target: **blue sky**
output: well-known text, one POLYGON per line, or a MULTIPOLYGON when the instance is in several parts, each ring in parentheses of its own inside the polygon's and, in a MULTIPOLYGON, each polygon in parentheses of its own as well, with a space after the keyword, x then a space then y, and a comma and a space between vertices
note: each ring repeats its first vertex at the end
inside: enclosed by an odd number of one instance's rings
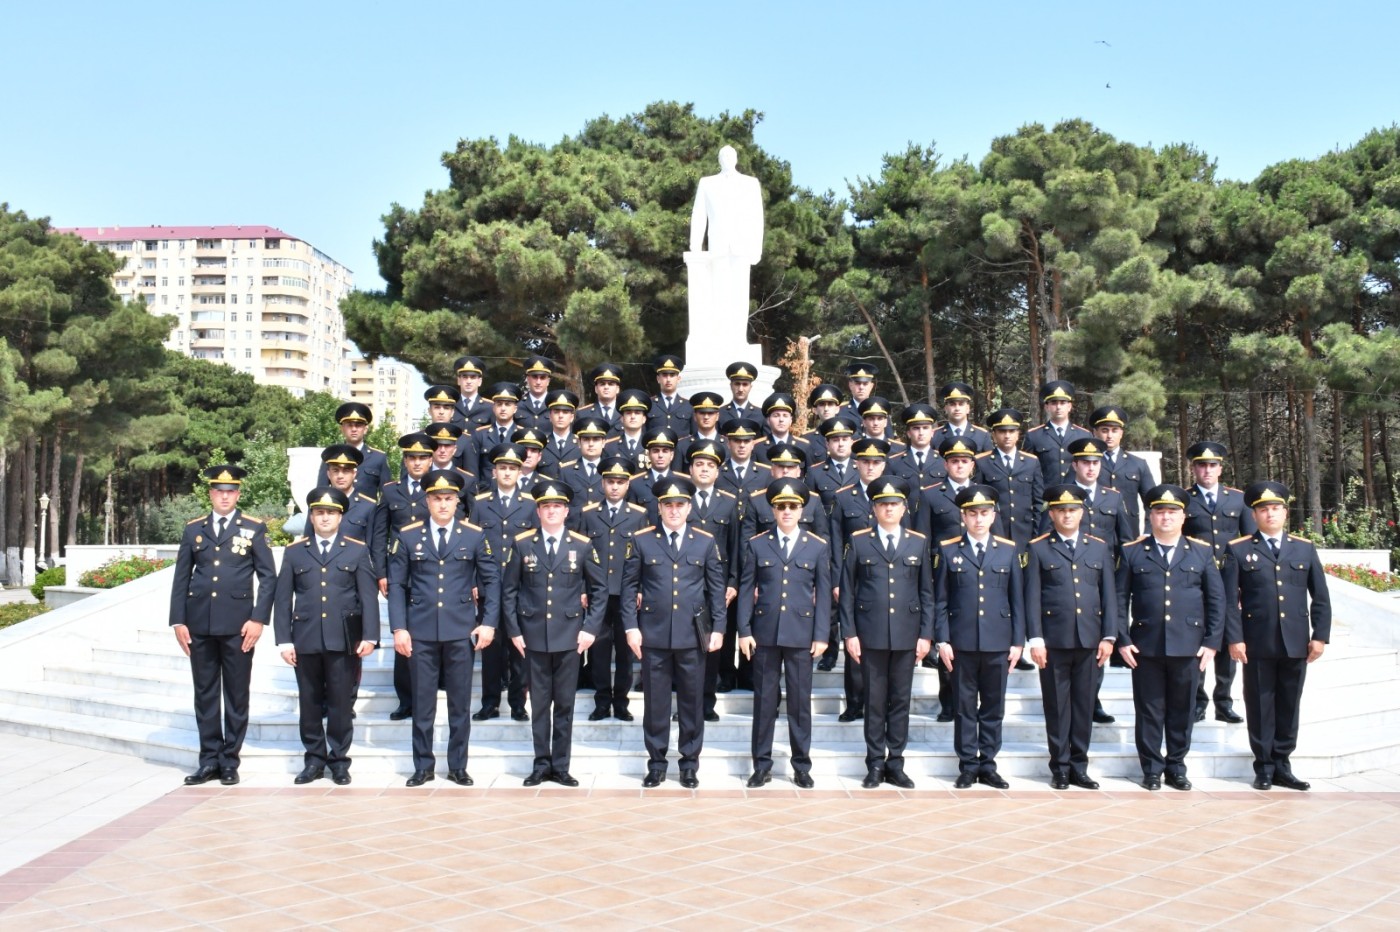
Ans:
POLYGON ((791 164, 797 184, 844 193, 847 179, 878 173, 882 156, 915 141, 979 160, 993 138, 1028 123, 1083 117, 1118 137, 1147 145, 1189 141, 1218 159, 1221 176, 1247 179, 1277 160, 1318 155, 1397 120, 1395 64, 1384 43, 1398 33, 1400 5, 1387 3, 842 3, 262 3, 78 3, 10 4, 5 11, 0 69, 0 200, 64 226, 267 222, 308 241, 353 268, 360 287, 380 287, 370 245, 391 202, 417 207, 425 190, 446 184, 438 159, 460 137, 509 136, 552 143, 601 113, 622 116, 661 98, 693 102, 700 114, 760 109, 759 143, 791 164))

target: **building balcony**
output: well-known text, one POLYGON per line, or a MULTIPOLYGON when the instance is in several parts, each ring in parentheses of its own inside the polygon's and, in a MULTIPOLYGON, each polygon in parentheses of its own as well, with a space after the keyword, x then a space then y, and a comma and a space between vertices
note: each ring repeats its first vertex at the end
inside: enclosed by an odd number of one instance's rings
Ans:
POLYGON ((264 339, 281 339, 277 334, 285 333, 295 335, 300 339, 306 339, 311 333, 311 326, 309 321, 300 320, 268 320, 266 314, 262 322, 264 339))
POLYGON ((224 283, 204 283, 196 282, 191 287, 191 294, 196 296, 203 295, 223 295, 227 290, 228 286, 224 283))
POLYGON ((222 350, 224 346, 224 338, 222 332, 218 332, 218 336, 193 336, 189 344, 192 349, 215 349, 222 350))
POLYGON ((223 257, 228 253, 228 248, 224 242, 220 242, 218 246, 208 245, 197 245, 194 251, 194 255, 197 259, 201 257, 223 257))

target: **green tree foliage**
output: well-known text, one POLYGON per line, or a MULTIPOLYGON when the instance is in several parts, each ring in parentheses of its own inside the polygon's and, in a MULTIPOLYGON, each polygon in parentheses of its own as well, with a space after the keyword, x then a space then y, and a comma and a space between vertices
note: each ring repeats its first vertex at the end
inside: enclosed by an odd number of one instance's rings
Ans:
POLYGON ((418 211, 394 205, 384 219, 386 236, 375 245, 381 273, 389 287, 383 293, 356 293, 343 302, 348 334, 365 352, 393 355, 417 366, 430 380, 447 377, 453 356, 468 350, 489 359, 492 377, 516 378, 520 370, 507 362, 537 351, 564 361, 567 377, 579 385, 581 373, 604 358, 635 363, 655 349, 678 351, 686 338, 685 268, 680 255, 688 246, 690 210, 699 178, 717 171, 717 151, 727 143, 739 150, 739 170, 757 177, 764 193, 766 224, 764 258, 752 281, 755 332, 770 339, 789 336, 789 323, 814 306, 827 280, 838 274, 850 242, 841 222, 842 204, 830 195, 819 197, 794 187, 788 165, 757 146, 752 135, 762 115, 752 111, 703 119, 688 105, 656 103, 622 120, 603 116, 552 146, 511 137, 503 146, 495 139, 462 140, 441 159, 449 177, 448 187, 428 193, 418 211))

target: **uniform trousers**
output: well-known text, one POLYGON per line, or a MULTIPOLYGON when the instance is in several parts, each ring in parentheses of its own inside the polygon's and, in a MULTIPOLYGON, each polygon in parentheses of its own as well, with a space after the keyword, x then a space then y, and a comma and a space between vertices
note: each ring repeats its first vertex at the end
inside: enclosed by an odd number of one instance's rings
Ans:
MULTIPOLYGON (((843 671, 843 685, 845 692, 846 706, 847 710, 861 711, 864 707, 865 701, 865 679, 864 664, 853 661, 847 651, 843 671)), ((837 634, 837 641, 843 643, 837 634)))
POLYGON ((1092 734, 1093 714, 1101 671, 1097 664, 1097 647, 1084 648, 1047 648, 1047 664, 1039 673, 1051 770, 1052 774, 1065 774, 1072 770, 1084 774, 1088 763, 1088 750, 1092 734))
POLYGON ((1144 776, 1159 776, 1164 772, 1185 776, 1184 758, 1189 751, 1194 719, 1194 699, 1200 675, 1198 658, 1145 656, 1138 652, 1132 674, 1135 721, 1135 739, 1144 776), (1164 736, 1166 747, 1165 757, 1162 750, 1164 736))
POLYGON ((1243 667, 1244 696, 1247 725, 1256 774, 1271 777, 1276 770, 1291 772, 1290 755, 1296 746, 1300 717, 1301 695, 1308 665, 1305 658, 1251 658, 1243 667))
POLYGON ((523 659, 507 638, 497 638, 482 651, 482 678, 481 709, 498 710, 502 691, 506 691, 507 702, 512 711, 524 711, 526 694, 523 659))
MULTIPOLYGON (((1226 650, 1220 650, 1214 658, 1214 685, 1209 699, 1213 702, 1217 711, 1228 710, 1232 708, 1231 690, 1235 674, 1235 663, 1226 650)), ((1201 676, 1195 695, 1195 708, 1198 712, 1206 709, 1208 704, 1205 677, 1201 676)))
POLYGON ((306 766, 316 767, 349 765, 348 753, 353 737, 352 713, 355 694, 355 676, 359 668, 358 659, 353 653, 337 651, 310 653, 298 651, 295 672, 299 694, 299 714, 300 736, 305 749, 304 762, 306 766))
POLYGON ((907 745, 915 654, 914 649, 892 650, 862 648, 860 665, 863 675, 864 697, 864 729, 867 769, 882 767, 889 771, 903 771, 903 750, 907 745))
POLYGON ((199 765, 237 769, 249 719, 250 683, 254 651, 242 651, 242 634, 223 636, 192 634, 189 654, 194 688, 194 707, 200 743, 199 765))
POLYGON ((995 758, 1001 747, 1008 668, 1008 651, 967 651, 956 651, 951 677, 954 694, 954 747, 959 759, 960 772, 974 774, 995 769, 995 758))
POLYGON ((810 648, 758 645, 752 663, 754 698, 751 746, 755 772, 771 770, 773 742, 781 695, 780 674, 785 682, 788 700, 787 711, 791 765, 794 773, 810 773, 812 660, 810 648))
POLYGON ((574 650, 550 652, 527 649, 524 657, 531 711, 531 726, 534 749, 534 769, 539 770, 552 770, 557 773, 568 772, 571 759, 571 735, 581 656, 574 650))
POLYGON ((627 711, 633 678, 633 655, 626 641, 626 633, 622 626, 619 596, 609 595, 602 629, 588 653, 588 664, 595 690, 595 708, 599 711, 621 713, 627 711))
POLYGON ((411 708, 413 703, 413 693, 409 659, 395 651, 394 658, 393 683, 399 706, 405 708, 411 708))
POLYGON ((465 770, 467 761, 467 751, 470 729, 470 699, 473 671, 473 648, 471 640, 466 638, 444 641, 413 640, 410 661, 413 690, 413 733, 412 742, 415 770, 432 771, 435 765, 433 742, 439 682, 443 681, 447 696, 448 728, 447 758, 449 770, 465 770))
POLYGON ((670 730, 670 696, 674 687, 679 722, 678 745, 680 769, 685 772, 697 769, 699 755, 703 744, 704 724, 703 693, 706 655, 697 648, 654 648, 643 645, 641 667, 644 697, 644 742, 648 755, 648 771, 664 773, 666 769, 670 730))

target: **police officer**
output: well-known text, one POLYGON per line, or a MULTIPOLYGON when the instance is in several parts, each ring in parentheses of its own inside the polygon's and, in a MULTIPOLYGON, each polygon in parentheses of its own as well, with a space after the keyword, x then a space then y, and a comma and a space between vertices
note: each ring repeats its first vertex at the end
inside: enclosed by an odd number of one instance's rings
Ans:
MULTIPOLYGON (((1092 437, 1083 437, 1070 442, 1065 449, 1072 459, 1072 481, 1085 495, 1084 530, 1104 540, 1115 555, 1123 543, 1136 537, 1121 494, 1099 481, 1103 452, 1101 441, 1092 437)), ((1042 514, 1040 531, 1045 532, 1051 528, 1049 514, 1042 514)))
MULTIPOLYGON (((399 479, 388 482, 382 488, 380 499, 380 525, 386 536, 386 551, 398 529, 414 522, 426 520, 429 515, 424 485, 432 463, 432 456, 437 444, 424 432, 418 431, 401 436, 398 440, 401 457, 401 475, 399 479)), ((408 659, 405 655, 395 652, 393 680, 398 704, 389 715, 390 720, 399 721, 409 718, 412 714, 413 693, 408 659)), ((386 556, 385 565, 386 578, 388 561, 386 556)))
POLYGON ((720 482, 741 500, 746 500, 754 491, 765 488, 772 477, 767 464, 760 461, 754 454, 755 443, 763 435, 763 425, 755 419, 747 417, 724 421, 719 428, 726 439, 727 459, 720 472, 720 482))
POLYGON ((544 480, 534 491, 539 528, 518 534, 502 577, 503 624, 515 650, 525 658, 532 716, 532 733, 535 757, 531 773, 524 779, 524 786, 536 786, 547 779, 568 787, 578 786, 578 780, 569 773, 574 702, 577 693, 580 655, 591 647, 602 624, 607 602, 606 577, 588 536, 565 528, 572 497, 572 489, 558 480, 544 480))
POLYGON ((951 382, 941 387, 939 397, 946 419, 934 432, 931 441, 936 447, 947 440, 961 438, 980 453, 992 450, 992 439, 988 430, 971 422, 973 388, 965 382, 951 382))
MULTIPOLYGON (((493 552, 500 555, 509 551, 516 537, 537 526, 537 514, 532 496, 518 487, 521 468, 526 455, 524 446, 507 442, 491 450, 492 486, 476 495, 473 504, 473 519, 487 537, 493 552)), ((522 657, 501 639, 495 639, 481 651, 481 706, 471 717, 475 722, 498 718, 501 693, 505 692, 512 719, 527 722, 525 673, 522 657)))
POLYGON ((722 419, 757 416, 760 409, 749 400, 754 380, 757 376, 757 367, 748 362, 736 361, 726 366, 726 376, 730 382, 731 392, 731 400, 724 404, 721 414, 722 419))
POLYGON ((1142 496, 1154 483, 1150 467, 1145 460, 1123 449, 1122 442, 1128 422, 1127 412, 1121 406, 1106 405, 1095 409, 1090 416, 1090 426, 1103 448, 1101 482, 1121 493, 1135 538, 1141 531, 1141 508, 1142 496))
POLYGON ((492 386, 489 395, 492 407, 491 419, 473 430, 471 435, 477 459, 479 482, 483 485, 489 482, 490 452, 500 444, 513 442, 514 433, 523 426, 516 418, 519 407, 520 392, 516 386, 508 382, 501 382, 492 386))
POLYGON ((1041 466, 1043 483, 1046 487, 1072 481, 1071 457, 1067 451, 1068 444, 1077 439, 1092 436, 1088 430, 1071 422, 1071 415, 1075 390, 1072 384, 1063 380, 1051 380, 1042 386, 1040 398, 1046 417, 1046 422, 1031 428, 1027 433, 1024 445, 1025 451, 1034 455, 1041 466))
POLYGON ((616 442, 608 437, 608 423, 600 416, 586 415, 575 420, 574 430, 578 451, 576 460, 560 469, 558 477, 571 487, 572 494, 571 527, 576 522, 581 510, 586 504, 601 500, 602 496, 600 468, 605 449, 616 442))
MULTIPOLYGON (((387 456, 383 451, 366 444, 365 439, 374 418, 370 407, 359 402, 347 402, 336 408, 335 417, 345 442, 363 454, 363 460, 357 472, 356 488, 366 494, 377 497, 381 486, 391 479, 387 456)), ((329 484, 323 467, 317 478, 317 485, 329 484)))
POLYGON ((334 444, 323 449, 321 459, 328 476, 328 485, 342 492, 348 498, 341 522, 341 534, 367 543, 372 567, 381 596, 387 593, 387 510, 376 498, 355 489, 354 478, 363 457, 362 452, 347 444, 334 444))
POLYGON ((224 786, 238 783, 241 746, 247 731, 253 649, 270 617, 275 591, 276 571, 263 522, 236 509, 246 471, 232 464, 207 467, 202 474, 209 487, 212 512, 186 524, 176 559, 169 621, 181 650, 191 659, 195 714, 200 743, 198 768, 184 780, 186 785, 202 784, 217 777, 224 786))
MULTIPOLYGON (((743 517, 739 540, 746 541, 755 535, 769 531, 776 525, 776 514, 770 503, 767 488, 761 492, 753 492, 742 510, 743 517)), ((770 473, 773 479, 796 479, 805 482, 803 477, 806 461, 803 450, 790 444, 776 444, 768 448, 770 473)), ((801 510, 798 523, 807 530, 827 532, 829 520, 818 495, 810 495, 801 510)))
POLYGON ((838 490, 848 485, 856 479, 855 465, 851 458, 853 440, 859 428, 858 420, 852 415, 837 415, 822 421, 817 429, 825 440, 826 454, 823 462, 809 470, 807 474, 808 483, 821 499, 823 509, 829 516, 838 490))
POLYGON ((610 432, 618 431, 622 425, 618 402, 618 397, 621 390, 621 368, 612 362, 603 362, 593 368, 588 375, 593 386, 595 399, 594 403, 578 409, 579 416, 599 417, 605 422, 610 432))
POLYGON ((944 442, 940 448, 947 476, 919 490, 921 501, 917 511, 917 527, 934 542, 960 532, 962 525, 961 510, 957 504, 957 497, 960 492, 974 484, 973 477, 976 470, 976 450, 963 438, 954 438, 944 442))
POLYGON ((974 484, 960 491, 956 499, 964 525, 964 533, 936 543, 934 583, 936 646, 940 660, 950 674, 955 695, 954 746, 960 763, 955 788, 965 789, 977 782, 1002 790, 1009 786, 996 770, 996 756, 1000 749, 1008 673, 1019 661, 1026 638, 1022 555, 1013 541, 993 535, 998 493, 989 486, 974 484))
POLYGON ((670 695, 675 687, 679 724, 680 783, 685 789, 699 786, 697 770, 704 737, 703 688, 706 652, 717 650, 723 642, 725 625, 725 565, 712 536, 687 524, 695 487, 688 479, 674 475, 657 483, 651 493, 660 504, 661 524, 641 529, 634 535, 632 553, 626 558, 620 599, 623 625, 630 650, 641 661, 644 698, 644 739, 649 758, 643 787, 658 787, 666 776, 670 725, 670 695))
MULTIPOLYGON (((1190 490, 1185 512, 1184 534, 1209 544, 1218 567, 1223 563, 1228 543, 1237 537, 1253 534, 1257 529, 1251 510, 1246 505, 1240 489, 1224 486, 1220 481, 1227 450, 1223 445, 1212 441, 1201 441, 1188 448, 1187 455, 1195 481, 1190 490)), ((1214 686, 1208 698, 1205 685, 1206 677, 1202 677, 1195 696, 1195 721, 1204 720, 1209 699, 1214 701, 1216 720, 1237 725, 1244 720, 1233 708, 1232 690, 1236 666, 1226 650, 1221 650, 1214 658, 1214 686)))
POLYGON ((649 464, 647 459, 644 439, 646 432, 646 421, 650 408, 650 397, 641 389, 626 389, 619 395, 618 406, 621 425, 617 433, 617 441, 613 452, 629 458, 631 471, 635 474, 643 471, 649 464))
POLYGON ((1037 510, 1042 499, 1043 479, 1039 463, 1035 456, 1017 449, 1024 420, 1022 414, 1014 408, 1001 408, 991 413, 987 421, 992 433, 993 449, 978 456, 973 481, 991 486, 998 491, 998 535, 1012 539, 1023 549, 1034 535, 1038 519, 1037 510))
POLYGON ((448 778, 459 785, 473 785, 466 769, 470 727, 469 710, 474 649, 484 649, 493 641, 500 611, 500 562, 509 561, 510 551, 496 556, 480 527, 456 517, 462 485, 458 472, 434 469, 424 479, 430 518, 397 529, 390 551, 388 607, 396 651, 409 660, 413 692, 413 745, 414 771, 405 785, 415 787, 435 779, 433 737, 440 675, 445 682, 448 710, 448 778))
MULTIPOLYGON (((463 439, 462 428, 458 425, 444 422, 428 424, 424 430, 434 444, 431 465, 431 469, 443 469, 456 471, 460 474, 464 489, 469 492, 477 487, 478 481, 475 469, 467 469, 460 465, 463 439)), ((459 517, 470 518, 470 493, 463 496, 460 504, 459 517)), ((470 449, 474 450, 474 446, 467 440, 470 449)))
POLYGON ((630 461, 624 456, 605 457, 600 466, 603 500, 587 504, 581 511, 580 531, 590 538, 606 574, 607 604, 602 627, 589 653, 588 665, 595 690, 595 707, 588 717, 590 721, 604 720, 611 715, 621 721, 632 721, 634 717, 629 710, 629 692, 633 684, 632 655, 626 644, 626 635, 621 623, 620 595, 625 559, 631 553, 633 535, 647 523, 644 506, 626 501, 627 491, 632 478, 630 461))
POLYGON ((839 600, 840 627, 849 658, 862 668, 867 774, 861 786, 874 789, 883 781, 902 789, 915 786, 904 770, 903 752, 907 742, 914 666, 930 652, 934 630, 934 600, 927 538, 902 526, 910 486, 902 478, 882 476, 872 481, 868 489, 874 512, 873 526, 852 533, 845 549, 839 600))
MULTIPOLYGON (((685 467, 694 489, 693 505, 687 519, 692 527, 703 530, 713 538, 725 568, 725 604, 727 608, 726 638, 720 649, 706 655, 704 714, 706 722, 718 721, 717 692, 730 692, 739 685, 747 689, 751 684, 747 662, 735 663, 736 645, 732 615, 734 598, 737 592, 739 569, 738 560, 742 518, 738 500, 732 492, 716 485, 720 468, 725 456, 723 446, 713 441, 703 441, 691 447, 685 467)), ((650 516, 653 524, 660 521, 660 513, 653 512, 650 516)))
POLYGON ((560 389, 549 392, 546 397, 548 425, 548 432, 542 454, 542 468, 554 468, 554 473, 578 459, 579 449, 573 431, 573 424, 579 400, 577 395, 570 391, 560 389))
POLYGON ((276 585, 274 629, 281 658, 295 669, 298 688, 300 736, 305 749, 304 768, 293 781, 301 785, 322 778, 328 767, 335 785, 349 785, 349 750, 353 737, 352 711, 356 693, 358 662, 378 646, 379 630, 378 591, 367 542, 345 535, 343 519, 350 501, 340 489, 327 486, 314 488, 306 498, 309 516, 308 535, 286 547, 276 585))
POLYGON ((775 526, 747 539, 742 548, 737 617, 740 651, 752 661, 754 694, 752 736, 753 771, 746 784, 753 789, 771 780, 772 748, 780 697, 779 676, 785 676, 791 761, 794 784, 801 788, 813 787, 810 766, 812 665, 826 649, 830 626, 830 552, 828 542, 800 525, 800 515, 813 496, 799 477, 783 477, 770 482, 765 501, 775 516, 775 526))
POLYGON ((451 423, 457 403, 460 399, 460 391, 454 386, 439 384, 433 384, 426 388, 423 396, 428 405, 429 419, 430 424, 445 423, 451 423))
POLYGON ((876 395, 871 395, 859 403, 856 409, 862 424, 861 431, 864 436, 884 439, 890 442, 892 455, 903 449, 904 445, 894 440, 894 432, 890 424, 892 408, 887 399, 876 395))
POLYGON ((806 453, 810 453, 807 439, 793 432, 796 403, 792 395, 784 392, 776 392, 769 395, 764 401, 762 408, 766 423, 764 435, 755 443, 754 457, 761 462, 768 462, 768 448, 775 444, 786 444, 800 448, 806 453))
POLYGON ((647 423, 648 430, 665 429, 673 431, 677 437, 684 437, 693 433, 692 409, 688 401, 679 394, 679 390, 684 362, 678 355, 663 354, 655 358, 654 369, 659 391, 657 395, 653 397, 647 423))
MULTIPOLYGON (((946 477, 947 471, 935 441, 935 417, 933 408, 925 403, 912 403, 903 409, 900 416, 905 429, 907 445, 904 449, 891 454, 888 466, 889 474, 904 477, 915 492, 946 477)), ((917 509, 921 503, 916 493, 910 500, 910 508, 917 509)))
POLYGON ((1118 630, 1117 601, 1114 572, 1115 556, 1105 542, 1084 530, 1085 492, 1077 485, 1052 486, 1044 497, 1053 530, 1030 541, 1026 549, 1025 596, 1029 653, 1039 670, 1050 761, 1051 787, 1060 790, 1072 785, 1087 789, 1098 789, 1100 785, 1087 774, 1088 758, 1100 671, 1112 653, 1118 630))
POLYGON ((690 436, 681 438, 677 446, 676 458, 683 464, 686 460, 690 447, 697 443, 709 441, 724 444, 724 439, 718 428, 723 400, 718 392, 700 391, 691 395, 689 399, 692 410, 693 432, 690 436))
POLYGON ((846 366, 843 370, 847 380, 847 390, 848 400, 843 407, 859 419, 859 405, 873 394, 876 379, 880 373, 878 367, 872 363, 854 362, 846 366))
POLYGON ((1224 591, 1210 546, 1181 534, 1187 493, 1177 485, 1161 484, 1148 491, 1150 533, 1122 547, 1115 580, 1119 604, 1120 632, 1116 643, 1122 659, 1132 670, 1136 742, 1146 790, 1160 790, 1163 779, 1176 790, 1190 790, 1184 759, 1190 748, 1194 696, 1200 673, 1209 666, 1222 640, 1225 616, 1224 591), (1167 754, 1161 753, 1164 736, 1167 754))
POLYGON ((481 387, 484 374, 484 364, 478 356, 465 355, 457 358, 454 362, 455 375, 459 396, 450 422, 460 425, 468 435, 477 427, 489 422, 492 416, 492 402, 481 395, 481 387))
POLYGON ((524 359, 524 376, 525 392, 519 396, 519 404, 514 418, 520 426, 536 428, 543 431, 548 431, 550 426, 548 418, 548 397, 551 379, 556 369, 554 362, 546 357, 533 353, 524 359))
POLYGON ((634 477, 628 492, 628 499, 647 508, 649 516, 656 505, 653 490, 662 480, 672 477, 675 451, 678 440, 677 435, 669 429, 648 430, 643 439, 648 468, 634 477))
POLYGON ((1307 666, 1322 655, 1330 637, 1331 605, 1324 571, 1315 546, 1305 539, 1286 533, 1289 491, 1283 484, 1268 480, 1253 483, 1243 492, 1258 530, 1229 542, 1223 570, 1226 610, 1226 637, 1232 657, 1243 665, 1244 702, 1255 773, 1253 788, 1267 791, 1274 784, 1305 792, 1311 785, 1293 774, 1290 758, 1297 741, 1301 697, 1307 666))
POLYGON ((826 438, 821 431, 821 425, 830 418, 836 417, 841 411, 843 396, 839 388, 827 383, 821 383, 812 389, 808 398, 808 408, 817 426, 804 435, 813 454, 808 465, 815 466, 824 460, 827 453, 826 438))

